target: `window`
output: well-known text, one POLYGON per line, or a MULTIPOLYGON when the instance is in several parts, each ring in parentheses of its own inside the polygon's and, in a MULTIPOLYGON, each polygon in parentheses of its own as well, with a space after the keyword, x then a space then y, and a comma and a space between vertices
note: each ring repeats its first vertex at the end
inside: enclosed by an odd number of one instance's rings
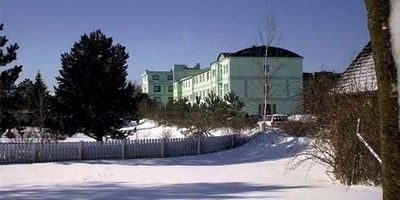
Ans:
POLYGON ((228 93, 228 84, 226 84, 228 83, 224 84, 224 93, 228 93))
POLYGON ((152 75, 152 80, 159 80, 159 75, 152 75))
POLYGON ((168 101, 171 102, 173 101, 173 97, 168 97, 168 101))
POLYGON ((275 114, 276 112, 276 104, 272 104, 271 106, 271 104, 267 104, 267 113, 271 114, 275 114))
POLYGON ((173 92, 173 86, 168 86, 168 92, 173 92))
POLYGON ((247 98, 248 94, 248 82, 245 78, 244 83, 244 94, 247 98))
MULTIPOLYGON (((275 114, 276 112, 276 104, 267 104, 266 114, 268 115, 275 114)), ((259 104, 259 109, 258 107, 259 115, 262 116, 264 112, 264 104, 259 104)), ((270 115, 268 119, 267 117, 267 121, 270 121, 271 120, 271 116, 270 115)))
POLYGON ((216 69, 212 70, 212 77, 215 77, 215 70, 216 69))
POLYGON ((167 80, 173 80, 173 75, 167 75, 167 80))
POLYGON ((265 71, 268 72, 270 71, 270 69, 269 65, 264 65, 264 73, 265 71))
POLYGON ((161 92, 161 86, 153 86, 153 92, 161 92))
POLYGON ((289 80, 286 80, 286 96, 289 97, 290 96, 289 85, 289 80))
POLYGON ((209 81, 209 72, 207 72, 206 75, 207 81, 209 81))
POLYGON ((161 97, 154 97, 153 100, 158 103, 162 102, 161 101, 161 97))

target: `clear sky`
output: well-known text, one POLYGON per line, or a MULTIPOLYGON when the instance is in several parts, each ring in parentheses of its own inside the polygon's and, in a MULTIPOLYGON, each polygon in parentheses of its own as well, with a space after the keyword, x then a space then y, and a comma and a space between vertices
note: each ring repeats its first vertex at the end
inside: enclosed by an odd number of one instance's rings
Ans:
POLYGON ((60 55, 70 50, 74 43, 79 40, 81 35, 98 29, 126 47, 129 54, 128 67, 129 79, 141 83, 141 75, 146 69, 157 70, 170 70, 173 64, 186 64, 193 67, 197 62, 207 68, 220 52, 233 52, 261 43, 258 36, 259 28, 268 16, 274 16, 278 28, 277 32, 281 39, 275 45, 294 51, 304 57, 304 71, 334 70, 341 73, 356 55, 369 40, 364 0, 197 0, 34 0, 0 0, 0 22, 4 23, 4 33, 11 42, 17 42, 20 46, 18 53, 18 61, 13 63, 24 65, 21 78, 33 78, 39 69, 50 87, 57 84, 55 79, 61 68, 60 55))

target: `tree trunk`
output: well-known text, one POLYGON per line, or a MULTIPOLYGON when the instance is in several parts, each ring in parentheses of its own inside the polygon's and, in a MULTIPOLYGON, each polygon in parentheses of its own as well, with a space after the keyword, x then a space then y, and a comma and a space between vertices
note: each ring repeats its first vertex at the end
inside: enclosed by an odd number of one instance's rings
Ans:
POLYGON ((370 33, 373 56, 377 78, 378 86, 379 109, 380 121, 381 149, 383 182, 382 181, 383 193, 383 199, 387 200, 392 199, 400 199, 400 136, 398 119, 399 121, 399 110, 397 86, 397 71, 395 66, 392 52, 391 37, 389 29, 390 4, 390 0, 365 0, 366 6, 368 13, 368 25, 370 33))

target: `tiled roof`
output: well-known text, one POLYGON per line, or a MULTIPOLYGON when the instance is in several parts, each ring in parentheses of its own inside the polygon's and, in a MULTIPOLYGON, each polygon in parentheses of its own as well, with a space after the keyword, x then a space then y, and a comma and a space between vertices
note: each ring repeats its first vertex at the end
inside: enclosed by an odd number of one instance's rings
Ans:
POLYGON ((362 50, 353 61, 343 74, 338 84, 338 90, 341 92, 352 93, 356 92, 373 91, 377 91, 377 85, 374 62, 372 55, 371 43, 369 42, 362 50))

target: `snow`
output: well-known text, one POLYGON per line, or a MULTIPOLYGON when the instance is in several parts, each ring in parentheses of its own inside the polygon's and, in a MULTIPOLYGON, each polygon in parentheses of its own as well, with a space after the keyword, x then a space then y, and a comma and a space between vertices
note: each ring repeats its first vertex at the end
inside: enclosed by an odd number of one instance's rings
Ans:
POLYGON ((81 142, 79 141, 88 142, 93 142, 97 141, 93 138, 87 136, 82 133, 78 133, 70 137, 68 137, 64 140, 60 140, 60 142, 81 142))
POLYGON ((227 151, 207 155, 157 159, 117 160, 101 160, 78 162, 39 163, 32 164, 6 165, 0 166, 0 199, 153 199, 303 199, 381 199, 382 191, 380 187, 358 186, 349 187, 333 183, 324 173, 325 167, 317 164, 310 169, 310 165, 302 165, 294 170, 288 170, 288 165, 294 152, 303 150, 308 142, 306 138, 289 137, 270 130, 269 132, 256 134, 250 142, 240 147, 227 151))
MULTIPOLYGON (((138 139, 160 139, 165 137, 172 138, 182 138, 186 137, 181 133, 185 129, 179 129, 176 127, 168 127, 159 125, 158 123, 152 120, 146 119, 141 119, 138 124, 133 123, 129 126, 118 129, 122 131, 131 132, 127 139, 133 140, 138 139), (136 132, 133 131, 136 126, 136 132)), ((85 135, 81 133, 78 133, 70 137, 68 137, 64 140, 59 140, 59 142, 81 142, 79 141, 88 142, 92 142, 96 141, 96 140, 85 135)), ((231 130, 227 129, 220 129, 211 131, 212 136, 218 136, 230 134, 233 134, 231 130)), ((0 138, 0 142, 6 143, 11 142, 15 142, 15 140, 6 138, 4 135, 0 138)), ((249 134, 255 131, 253 130, 246 130, 244 134, 249 134)))
MULTIPOLYGON (((120 131, 124 131, 128 132, 130 131, 132 135, 128 136, 127 140, 128 139, 134 140, 135 139, 159 139, 163 138, 165 133, 170 132, 169 137, 174 138, 183 138, 184 136, 181 132, 181 130, 180 130, 175 127, 167 127, 158 125, 155 121, 147 119, 142 119, 144 120, 140 120, 138 124, 133 124, 129 126, 121 128, 120 131), (133 132, 135 126, 137 131, 133 132)), ((97 141, 83 134, 79 134, 79 133, 71 137, 69 137, 62 141, 60 142, 66 142, 93 141, 97 141)))
POLYGON ((290 121, 294 121, 305 122, 305 123, 308 122, 315 122, 317 121, 317 117, 309 114, 302 115, 298 114, 299 115, 292 115, 288 117, 289 122, 290 121))
MULTIPOLYGON (((397 77, 399 77, 400 77, 400 1, 398 0, 391 0, 391 7, 390 24, 390 28, 392 43, 392 48, 394 61, 397 68, 397 77)), ((398 85, 400 85, 400 79, 398 78, 398 85)), ((398 90, 400 90, 400 87, 398 87, 398 90)), ((400 103, 400 98, 399 100, 399 105, 400 103)))
POLYGON ((128 139, 159 139, 163 138, 163 134, 165 134, 169 131, 169 137, 174 138, 182 138, 185 136, 179 131, 182 131, 175 127, 167 127, 158 125, 158 123, 152 120, 146 119, 142 119, 144 120, 140 120, 139 124, 135 126, 127 127, 120 129, 121 130, 131 130, 135 127, 137 128, 137 132, 133 134, 134 135, 128 137, 128 139))

